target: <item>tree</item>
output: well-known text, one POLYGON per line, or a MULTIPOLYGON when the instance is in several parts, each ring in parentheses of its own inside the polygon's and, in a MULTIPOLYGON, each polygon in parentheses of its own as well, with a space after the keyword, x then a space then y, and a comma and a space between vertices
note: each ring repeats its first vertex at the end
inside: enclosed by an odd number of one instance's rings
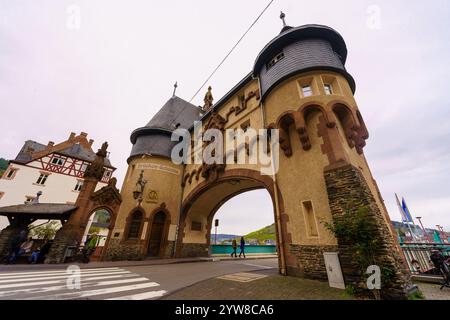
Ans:
POLYGON ((2 158, 0 158, 0 177, 7 168, 8 166, 8 161, 6 159, 2 158))
POLYGON ((55 237, 56 233, 61 227, 61 223, 58 221, 53 220, 45 224, 34 227, 35 226, 30 226, 29 229, 30 236, 34 238, 42 239, 46 238, 48 239, 52 239, 55 237))

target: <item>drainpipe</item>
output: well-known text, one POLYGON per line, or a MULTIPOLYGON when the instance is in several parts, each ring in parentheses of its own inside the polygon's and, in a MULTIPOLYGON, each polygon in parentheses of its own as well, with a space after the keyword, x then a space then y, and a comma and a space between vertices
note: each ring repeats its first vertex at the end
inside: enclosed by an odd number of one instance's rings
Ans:
POLYGON ((178 218, 176 231, 175 236, 174 244, 172 252, 172 258, 175 258, 176 250, 177 250, 178 236, 180 225, 181 216, 182 212, 182 206, 184 190, 183 181, 185 172, 186 164, 183 164, 182 166, 180 182, 181 188, 179 203, 179 213, 178 218))
MULTIPOLYGON (((283 275, 287 275, 286 268, 284 249, 284 242, 281 224, 281 215, 279 207, 278 188, 276 175, 274 167, 273 153, 271 149, 271 156, 272 160, 271 163, 273 175, 274 198, 275 206, 275 222, 277 230, 278 237, 277 237, 280 259, 279 258, 280 264, 280 273, 283 275)), ((266 128, 266 119, 264 111, 264 105, 261 100, 260 105, 261 115, 264 128, 266 128)), ((261 83, 259 78, 257 78, 261 97, 262 97, 262 92, 261 83)))

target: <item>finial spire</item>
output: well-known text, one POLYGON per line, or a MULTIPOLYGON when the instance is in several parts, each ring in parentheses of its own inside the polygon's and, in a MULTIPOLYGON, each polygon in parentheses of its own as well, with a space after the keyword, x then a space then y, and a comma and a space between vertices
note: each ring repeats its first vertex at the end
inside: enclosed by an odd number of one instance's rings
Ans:
POLYGON ((281 11, 280 18, 281 19, 283 23, 283 27, 286 27, 287 25, 285 19, 286 15, 281 11))
POLYGON ((176 83, 175 81, 173 93, 173 98, 176 94, 176 92, 178 85, 177 81, 176 83))

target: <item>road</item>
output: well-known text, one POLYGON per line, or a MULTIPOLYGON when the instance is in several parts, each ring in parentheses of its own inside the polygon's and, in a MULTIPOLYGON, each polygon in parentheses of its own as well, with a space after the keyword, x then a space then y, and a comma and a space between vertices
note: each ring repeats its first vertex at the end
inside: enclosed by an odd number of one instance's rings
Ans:
POLYGON ((98 268, 67 269, 67 266, 58 268, 38 269, 32 267, 25 269, 0 272, 0 300, 66 300, 70 299, 115 300, 144 300, 157 299, 173 292, 204 280, 228 274, 261 270, 277 269, 278 265, 278 259, 269 259, 247 260, 227 260, 216 262, 202 262, 159 265, 120 267, 98 268))

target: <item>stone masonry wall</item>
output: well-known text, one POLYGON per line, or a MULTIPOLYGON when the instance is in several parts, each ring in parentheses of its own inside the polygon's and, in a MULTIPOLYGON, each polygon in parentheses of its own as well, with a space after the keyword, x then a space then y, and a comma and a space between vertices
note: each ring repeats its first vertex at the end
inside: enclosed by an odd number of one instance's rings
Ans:
POLYGON ((120 242, 120 240, 116 238, 110 239, 106 254, 105 255, 104 260, 109 261, 132 260, 141 260, 145 258, 142 254, 143 249, 141 243, 134 243, 120 242))
MULTIPOLYGON (((377 264, 381 266, 386 266, 395 272, 388 287, 383 287, 381 293, 383 298, 398 299, 404 299, 407 294, 407 290, 410 285, 410 275, 406 268, 394 242, 395 241, 371 192, 361 172, 356 168, 348 164, 333 168, 324 173, 333 220, 339 219, 348 209, 352 212, 364 207, 368 209, 369 216, 375 220, 375 231, 381 242, 380 248, 373 254, 377 264)), ((339 255, 346 284, 352 284, 358 288, 366 287, 359 268, 355 261, 354 249, 352 243, 344 243, 341 239, 337 239, 339 246, 339 255)))
POLYGON ((289 267, 287 271, 288 275, 304 277, 305 278, 321 280, 328 280, 327 273, 323 253, 326 252, 338 252, 338 246, 310 246, 290 244, 290 250, 291 254, 295 256, 297 260, 297 268, 289 267))
POLYGON ((185 243, 184 243, 183 242, 180 252, 176 255, 181 258, 190 257, 208 257, 209 255, 209 248, 208 244, 185 243))

